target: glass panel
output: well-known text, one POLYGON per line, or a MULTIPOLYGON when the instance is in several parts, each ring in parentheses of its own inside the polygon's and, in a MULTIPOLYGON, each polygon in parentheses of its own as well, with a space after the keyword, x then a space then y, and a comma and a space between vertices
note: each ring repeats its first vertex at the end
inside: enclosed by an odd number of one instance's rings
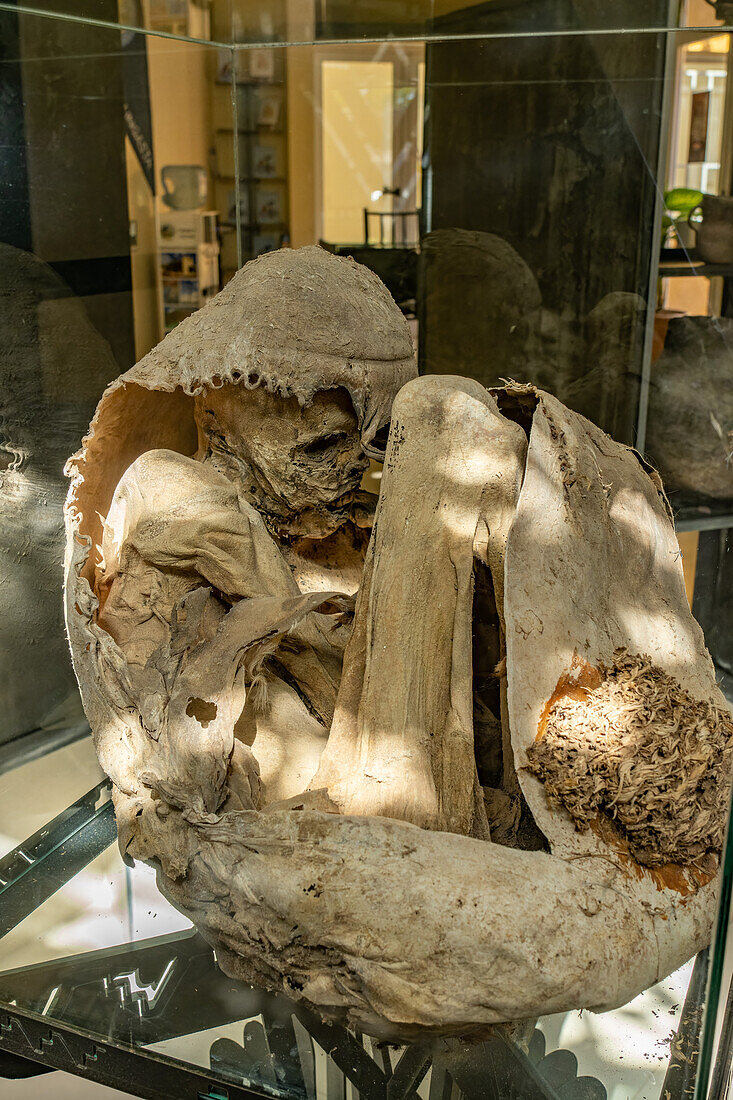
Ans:
MULTIPOLYGON (((591 0, 517 0, 508 4, 490 0, 470 4, 462 0, 376 0, 354 3, 350 0, 213 0, 209 3, 192 0, 52 0, 43 9, 72 20, 91 21, 223 45, 292 44, 371 41, 381 39, 435 39, 469 35, 509 35, 555 34, 617 30, 676 28, 681 11, 683 26, 717 29, 733 22, 728 0, 685 0, 680 4, 666 0, 618 0, 610 5, 591 0)), ((31 13, 40 10, 36 5, 25 4, 11 9, 31 13)))
MULTIPOLYGON (((22 884, 22 916, 0 941, 1 995, 49 1016, 211 1070, 217 1080, 248 1081, 292 1095, 340 1089, 350 1053, 364 1072, 392 1072, 404 1054, 359 1037, 338 1033, 345 1060, 327 1059, 333 1037, 287 1003, 225 979, 186 921, 163 900, 148 868, 126 869, 109 843, 113 821, 90 741, 72 741, 84 728, 60 617, 62 465, 79 444, 103 387, 212 296, 246 260, 281 246, 315 244, 366 263, 383 279, 410 323, 422 373, 468 375, 489 386, 509 377, 542 385, 623 442, 635 444, 660 468, 676 514, 688 598, 703 628, 723 689, 733 698, 731 535, 731 284, 733 261, 703 256, 703 228, 726 223, 725 204, 683 210, 682 188, 720 199, 731 192, 731 94, 727 73, 730 38, 708 4, 688 3, 682 31, 663 34, 669 5, 517 4, 237 3, 230 5, 145 5, 147 34, 2 10, 3 172, 0 212, 4 310, 0 351, 7 407, 1 515, 7 584, 0 587, 3 722, 0 743, 34 746, 21 762, 0 758, 0 851, 12 873, 0 886, 0 911, 22 884), (47 870, 87 809, 100 849, 60 885, 47 870), (170 1000, 175 1026, 164 1010, 172 969, 193 959, 206 975, 207 1000, 170 1000), (32 753, 59 728, 70 743, 41 759, 32 753), (60 972, 25 969, 62 961, 68 996, 55 994, 60 972), (141 974, 135 949, 155 950, 155 967, 141 974), (31 836, 37 845, 26 873, 19 850, 31 836), (647 33, 595 33, 619 22, 647 33)), ((682 1071, 694 1076, 706 962, 701 956, 614 1012, 547 1015, 511 1048, 525 1071, 551 1081, 554 1066, 600 1083, 591 1096, 664 1098, 682 1071)), ((435 1055, 417 1090, 424 1100, 446 1096, 445 1073, 465 1096, 489 1075, 489 1053, 460 1043, 435 1055)), ((722 934, 712 954, 708 1033, 727 1036, 719 988, 729 993, 722 934)), ((101 7, 80 16, 142 26, 142 9, 101 7)))
POLYGON ((3 185, 0 191, 0 238, 3 257, 0 365, 3 379, 2 494, 0 513, 3 584, 0 588, 0 771, 46 747, 87 734, 64 632, 60 585, 63 557, 62 505, 67 489, 63 463, 78 448, 104 387, 154 345, 174 320, 189 314, 220 286, 216 216, 205 212, 214 203, 212 157, 214 117, 226 120, 232 143, 231 86, 215 83, 217 53, 208 47, 1 11, 3 185))
POLYGON ((296 246, 317 241, 371 265, 419 322, 419 363, 425 373, 464 373, 490 385, 505 377, 537 381, 623 440, 634 441, 647 325, 646 303, 650 288, 663 100, 664 40, 642 35, 621 38, 531 38, 508 44, 501 40, 288 49, 287 67, 288 123, 290 190, 290 241, 296 246), (335 84, 348 79, 350 100, 335 84))
POLYGON ((733 1070, 733 959, 729 931, 733 893, 733 817, 730 817, 724 863, 720 905, 710 957, 707 992, 700 1043, 700 1069, 695 1088, 695 1100, 718 1100, 729 1092, 733 1070))
POLYGON ((63 628, 59 582, 63 552, 61 509, 66 490, 63 464, 78 446, 104 386, 135 359, 134 321, 131 305, 130 225, 125 176, 125 124, 122 107, 126 93, 134 113, 142 93, 137 50, 122 46, 120 33, 1 12, 0 16, 4 49, 2 132, 4 185, 0 193, 3 309, 0 313, 4 407, 2 525, 3 575, 9 577, 0 594, 2 711, 0 742, 10 742, 41 727, 48 731, 84 724, 63 628))
MULTIPOLYGON (((154 871, 140 863, 132 873, 123 863, 114 844, 95 857, 86 867, 5 936, 0 943, 3 971, 22 968, 105 948, 112 948, 191 928, 191 924, 167 903, 157 890, 154 871)), ((22 994, 22 982, 17 991, 22 994)))

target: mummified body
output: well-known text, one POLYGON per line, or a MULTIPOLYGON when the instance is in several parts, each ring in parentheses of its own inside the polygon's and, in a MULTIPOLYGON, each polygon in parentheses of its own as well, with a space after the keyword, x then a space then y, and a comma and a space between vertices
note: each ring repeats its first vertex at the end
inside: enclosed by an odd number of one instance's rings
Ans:
POLYGON ((195 919, 229 972, 285 989, 328 1012, 372 1030, 408 1034, 420 1027, 459 1033, 561 1007, 617 1005, 679 964, 707 940, 713 914, 733 730, 699 632, 687 609, 673 531, 660 485, 637 457, 549 397, 520 385, 492 394, 470 380, 416 377, 407 326, 379 282, 356 265, 307 249, 273 255, 244 269, 221 295, 106 392, 83 451, 71 463, 66 610, 75 665, 100 758, 114 781, 121 846, 128 857, 155 860, 163 892, 195 919), (378 505, 359 487, 376 434, 390 422, 378 505), (101 546, 97 561, 81 535, 101 546))
MULTIPOLYGON (((248 668, 241 673, 249 696, 233 733, 258 759, 263 787, 258 806, 300 794, 308 787, 328 788, 330 799, 345 812, 399 817, 421 826, 489 837, 473 751, 470 617, 475 527, 481 500, 491 482, 491 468, 483 455, 463 487, 439 472, 422 482, 437 454, 448 455, 469 419, 491 423, 491 399, 458 380, 415 382, 396 399, 395 415, 402 437, 399 462, 386 469, 380 527, 369 562, 369 585, 362 578, 375 502, 358 488, 366 465, 355 414, 344 389, 318 394, 305 410, 294 399, 230 385, 205 391, 194 402, 200 445, 195 459, 164 450, 147 451, 129 467, 117 487, 105 523, 96 586, 100 601, 99 623, 124 653, 132 685, 139 684, 144 725, 152 734, 167 717, 156 693, 154 715, 143 705, 153 669, 161 672, 173 630, 194 593, 207 591, 201 608, 202 636, 211 640, 238 601, 264 596, 288 599, 314 592, 330 598, 387 590, 390 596, 374 616, 374 655, 370 667, 370 688, 355 700, 344 689, 334 722, 345 643, 351 632, 350 607, 342 601, 335 616, 313 612, 277 643, 255 638, 248 668), (443 537, 426 557, 422 540, 437 533, 432 516, 441 512, 443 537), (455 667, 466 680, 451 701, 451 678, 455 667), (315 776, 330 726, 330 748, 315 776), (463 618, 461 634, 454 638, 457 607, 463 618), (415 600, 420 591, 432 593, 427 604, 415 600), (455 591, 455 569, 460 568, 460 589, 455 591), (351 705, 361 708, 353 723, 351 705)), ((220 704, 209 699, 203 682, 185 706, 205 730, 220 704)), ((507 423, 506 458, 516 466, 507 493, 518 489, 519 464, 511 449, 525 450, 521 430, 507 423)))

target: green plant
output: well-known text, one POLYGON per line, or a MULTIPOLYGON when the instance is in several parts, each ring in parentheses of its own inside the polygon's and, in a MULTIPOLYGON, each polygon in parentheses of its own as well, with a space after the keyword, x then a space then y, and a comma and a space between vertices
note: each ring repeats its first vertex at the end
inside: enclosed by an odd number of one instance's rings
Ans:
POLYGON ((662 220, 662 244, 666 241, 672 228, 676 229, 679 223, 687 221, 690 215, 703 199, 703 193, 694 189, 678 187, 664 192, 665 211, 662 220))

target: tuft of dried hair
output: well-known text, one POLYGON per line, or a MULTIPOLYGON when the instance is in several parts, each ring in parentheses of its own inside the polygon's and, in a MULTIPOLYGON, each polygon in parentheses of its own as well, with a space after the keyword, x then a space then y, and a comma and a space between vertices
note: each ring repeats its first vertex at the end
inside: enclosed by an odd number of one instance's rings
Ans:
POLYGON ((247 689, 247 693, 256 712, 263 713, 267 710, 268 698, 268 669, 266 665, 267 660, 276 653, 282 638, 278 635, 253 647, 244 662, 247 689))
POLYGON ((600 664, 601 684, 557 699, 549 710, 546 727, 527 753, 528 769, 543 782, 549 801, 565 808, 582 831, 600 814, 610 817, 626 837, 631 852, 639 863, 653 867, 669 863, 686 864, 709 852, 721 853, 724 840, 733 757, 733 723, 729 714, 711 703, 695 699, 674 678, 655 666, 649 657, 617 649, 611 667, 600 664))

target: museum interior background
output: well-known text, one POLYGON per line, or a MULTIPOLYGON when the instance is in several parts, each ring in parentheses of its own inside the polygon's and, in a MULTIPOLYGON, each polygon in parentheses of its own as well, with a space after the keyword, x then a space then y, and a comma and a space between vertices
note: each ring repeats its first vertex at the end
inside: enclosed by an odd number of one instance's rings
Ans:
MULTIPOLYGON (((104 387, 226 283, 242 262, 274 248, 318 243, 369 265, 382 277, 411 324, 421 372, 468 374, 489 385, 506 378, 535 382, 643 453, 662 473, 676 517, 687 590, 728 697, 733 699, 733 556, 729 553, 733 507, 733 262, 709 263, 696 250, 697 213, 670 205, 672 189, 730 196, 733 179, 733 82, 728 81, 730 5, 687 0, 679 7, 662 0, 494 0, 372 1, 355 6, 345 0, 40 0, 31 15, 0 4, 0 371, 2 394, 0 545, 0 783, 0 833, 7 849, 95 780, 80 745, 87 732, 67 652, 61 613, 63 462, 76 448, 104 387), (50 777, 42 762, 51 745, 64 752, 50 777), (625 35, 596 33, 611 25, 632 28, 625 35), (37 793, 38 810, 27 802, 29 784, 37 793)), ((153 882, 113 918, 129 927, 153 898, 153 882)), ((78 931, 83 898, 67 901, 78 931)), ((23 960, 23 933, 16 936, 16 957, 23 960)))

